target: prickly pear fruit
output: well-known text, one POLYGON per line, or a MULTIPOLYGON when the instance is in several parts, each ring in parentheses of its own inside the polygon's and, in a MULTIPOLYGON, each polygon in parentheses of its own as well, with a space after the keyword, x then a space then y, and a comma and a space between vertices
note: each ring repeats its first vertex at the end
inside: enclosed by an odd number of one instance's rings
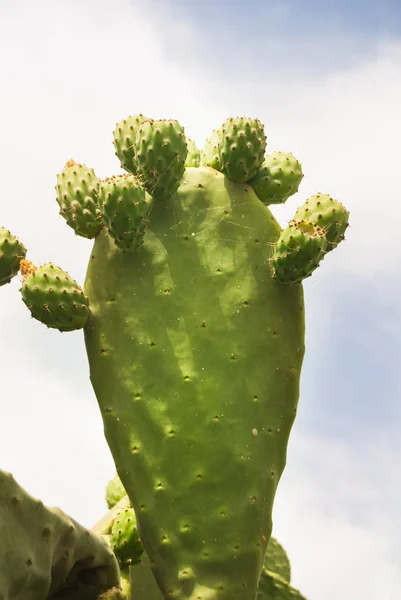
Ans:
POLYGON ((98 196, 100 180, 95 174, 94 170, 70 160, 66 164, 61 174, 57 175, 57 183, 56 187, 57 197, 57 201, 60 207, 60 214, 74 230, 76 234, 85 238, 92 238, 96 236, 100 229, 102 224, 102 215, 98 205, 98 196))
POLYGON ((117 246, 122 250, 138 250, 142 245, 150 211, 151 203, 151 199, 148 195, 146 199, 146 194, 139 182, 134 176, 124 175, 120 175, 102 181, 100 188, 100 204, 102 208, 103 216, 103 222, 117 246))
POLYGON ((290 153, 278 152, 274 152, 266 157, 262 165, 257 171, 255 176, 250 182, 253 188, 261 201, 267 205, 274 204, 283 203, 291 196, 297 192, 303 176, 301 163, 290 153))
POLYGON ((221 127, 218 146, 221 167, 221 171, 234 181, 239 182, 247 182, 253 178, 263 163, 266 146, 266 137, 262 123, 257 119, 250 119, 246 117, 229 118, 221 127))
POLYGON ((325 236, 325 230, 308 221, 292 221, 290 225, 282 231, 278 240, 274 247, 274 252, 271 258, 272 273, 274 277, 284 284, 296 283, 301 281, 312 274, 313 271, 319 266, 319 262, 323 259, 327 245, 327 240, 325 236))
POLYGON ((115 152, 121 163, 121 167, 129 173, 136 175, 136 170, 134 162, 134 155, 135 157, 134 146, 135 138, 139 128, 143 122, 149 120, 142 114, 137 114, 139 115, 130 116, 117 124, 113 133, 115 152))
POLYGON ((129 506, 119 512, 114 521, 111 531, 110 542, 114 553, 122 566, 137 564, 140 560, 143 553, 143 547, 139 537, 138 531, 136 525, 136 519, 134 510, 129 506))
POLYGON ((256 600, 307 600, 299 591, 294 588, 284 579, 277 574, 263 568, 259 583, 259 588, 256 596, 256 600))
POLYGON ((287 555, 281 544, 273 537, 271 537, 268 544, 264 564, 264 568, 277 574, 289 583, 291 580, 291 566, 287 555))
POLYGON ((182 184, 170 201, 155 202, 143 248, 132 256, 118 250, 103 230, 96 238, 84 285, 93 312, 84 331, 92 381, 104 421, 105 434, 119 474, 135 510, 141 539, 164 597, 210 600, 254 600, 272 525, 271 514, 276 488, 285 464, 287 442, 296 412, 300 372, 304 349, 304 319, 302 286, 286 286, 271 277, 268 261, 281 229, 268 208, 261 203, 250 185, 235 183, 213 168, 186 168, 182 184))
POLYGON ((213 168, 221 172, 222 167, 221 166, 219 150, 218 146, 221 133, 221 130, 215 129, 212 133, 210 137, 206 139, 205 146, 201 152, 200 163, 203 166, 208 166, 213 168))
POLYGON ((9 231, 2 227, 0 227, 0 286, 4 285, 10 282, 13 277, 17 274, 20 268, 20 261, 24 259, 27 251, 23 244, 14 236, 9 231))
POLYGON ((334 249, 344 239, 344 235, 349 223, 349 212, 342 204, 326 194, 319 193, 308 198, 302 206, 298 208, 294 216, 294 221, 306 219, 320 227, 326 229, 327 246, 325 250, 326 253, 334 249))
POLYGON ((109 481, 106 487, 106 501, 109 509, 113 508, 126 494, 125 488, 124 488, 117 473, 112 480, 109 481))
POLYGON ((196 146, 195 142, 187 137, 187 143, 188 153, 186 158, 185 165, 187 167, 198 167, 200 163, 200 152, 196 146))
POLYGON ((119 571, 117 561, 107 541, 100 535, 86 529, 59 509, 46 507, 42 502, 31 496, 16 482, 12 475, 0 470, 0 596, 2 600, 42 600, 46 598, 70 600, 96 600, 98 595, 108 589, 119 585, 119 571))
POLYGON ((156 198, 161 196, 167 198, 173 195, 179 187, 185 168, 185 162, 188 150, 184 130, 176 120, 160 120, 154 121, 146 120, 139 126, 134 145, 135 156, 134 161, 137 175, 144 189, 152 196, 156 198))
POLYGON ((37 268, 27 261, 24 267, 25 271, 21 270, 23 276, 27 274, 21 289, 22 298, 34 318, 51 328, 55 328, 61 331, 71 331, 83 328, 87 321, 89 314, 89 302, 80 286, 64 271, 59 267, 51 263, 46 264, 37 268))

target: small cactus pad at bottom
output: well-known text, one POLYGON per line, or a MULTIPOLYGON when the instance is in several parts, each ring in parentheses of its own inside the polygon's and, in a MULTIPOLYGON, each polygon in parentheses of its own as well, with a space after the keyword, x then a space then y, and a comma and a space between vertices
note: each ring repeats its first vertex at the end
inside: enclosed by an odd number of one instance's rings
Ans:
POLYGON ((306 598, 279 575, 264 568, 260 578, 258 591, 256 596, 256 600, 306 600, 306 598))
POLYGON ((55 328, 61 331, 73 331, 85 327, 89 314, 89 301, 78 284, 64 271, 50 262, 38 268, 32 268, 30 273, 23 282, 21 290, 22 298, 34 318, 42 322, 50 328, 55 328))
POLYGON ((9 231, 2 227, 0 227, 0 286, 9 283, 14 276, 18 273, 20 266, 20 261, 24 259, 27 251, 23 244, 20 243, 16 237, 12 235, 9 231))

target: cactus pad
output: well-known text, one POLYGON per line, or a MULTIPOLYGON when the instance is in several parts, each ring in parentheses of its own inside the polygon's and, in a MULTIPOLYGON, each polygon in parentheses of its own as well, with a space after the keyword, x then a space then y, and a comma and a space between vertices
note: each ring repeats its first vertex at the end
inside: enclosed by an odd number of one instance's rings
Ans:
POLYGON ((242 117, 228 119, 222 126, 220 131, 218 147, 221 167, 221 171, 225 174, 232 180, 238 182, 247 182, 253 178, 262 164, 266 147, 266 137, 263 126, 259 120, 242 117))
POLYGON ((109 235, 112 237, 118 247, 123 250, 137 250, 142 245, 146 227, 148 223, 148 216, 150 212, 151 200, 149 196, 147 198, 144 190, 136 178, 128 175, 121 175, 104 180, 101 184, 100 189, 100 202, 103 213, 103 223, 107 227, 109 235))
POLYGON ((282 231, 274 249, 274 253, 271 260, 273 276, 283 283, 296 283, 301 281, 312 274, 313 271, 319 266, 319 262, 323 259, 327 245, 327 241, 324 230, 307 221, 292 221, 290 225, 282 231))
POLYGON ((136 175, 136 170, 134 162, 134 158, 135 154, 134 149, 134 144, 137 132, 144 121, 149 120, 142 114, 137 114, 139 115, 130 116, 117 124, 113 133, 115 152, 121 163, 121 167, 129 173, 136 175))
POLYGON ((187 137, 187 144, 188 152, 185 164, 186 167, 198 167, 200 164, 200 152, 196 146, 195 142, 187 137))
POLYGON ((325 248, 326 253, 334 249, 344 239, 344 235, 349 223, 349 211, 339 202, 328 195, 319 193, 307 199, 306 202, 295 212, 294 220, 299 220, 306 219, 322 228, 326 229, 327 247, 325 248))
POLYGON ((119 573, 117 561, 108 543, 100 536, 86 529, 57 508, 48 508, 42 502, 31 496, 16 482, 12 475, 0 470, 0 596, 2 600, 14 600, 19 599, 42 600, 46 598, 70 600, 74 599, 95 600, 100 593, 119 584, 119 573))
POLYGON ((57 201, 60 207, 60 214, 74 230, 77 235, 87 238, 92 238, 96 236, 100 229, 102 224, 102 215, 98 205, 98 195, 100 180, 95 174, 93 169, 89 168, 85 165, 78 164, 71 160, 66 163, 63 172, 57 176, 57 183, 56 187, 57 197, 57 201))
POLYGON ((285 286, 271 277, 268 260, 281 229, 268 208, 261 203, 250 185, 235 183, 217 171, 202 167, 186 169, 181 187, 168 202, 155 202, 142 250, 130 256, 118 250, 104 231, 97 235, 88 268, 85 289, 93 312, 84 331, 92 381, 104 420, 105 434, 121 479, 133 505, 142 542, 164 596, 206 600, 254 600, 271 528, 271 513, 276 487, 285 464, 287 441, 296 412, 304 341, 302 286, 285 286))
POLYGON ((185 162, 188 150, 184 130, 176 120, 161 120, 153 121, 147 120, 142 123, 137 133, 134 146, 135 154, 134 160, 136 169, 136 173, 143 187, 151 196, 168 198, 174 194, 179 187, 185 168, 185 162))
POLYGON ((284 203, 288 198, 297 192, 303 177, 302 168, 300 163, 291 153, 277 152, 273 152, 265 158, 265 160, 250 183, 261 201, 267 205, 272 204, 284 203))
POLYGON ((284 549, 278 541, 273 537, 271 537, 268 544, 263 567, 277 574, 289 583, 291 580, 291 566, 287 555, 284 549))
POLYGON ((256 596, 256 600, 307 600, 299 591, 294 588, 284 579, 279 575, 263 568, 259 583, 259 588, 256 596))
POLYGON ((20 261, 24 259, 27 251, 23 244, 20 243, 16 237, 12 235, 9 231, 2 227, 0 227, 0 286, 9 283, 13 277, 17 274, 20 268, 20 261))
POLYGON ((110 540, 111 546, 117 558, 122 566, 129 565, 134 565, 139 562, 143 553, 143 547, 141 543, 136 525, 136 519, 134 509, 127 507, 119 512, 114 521, 112 526, 110 540))
POLYGON ((126 494, 124 487, 117 473, 108 483, 106 487, 106 501, 109 509, 113 508, 126 494))
POLYGON ((38 268, 32 268, 30 273, 24 281, 21 290, 23 301, 29 309, 33 317, 51 328, 55 328, 61 331, 73 331, 84 327, 89 316, 89 306, 88 299, 78 284, 62 269, 51 263, 48 263, 38 268))

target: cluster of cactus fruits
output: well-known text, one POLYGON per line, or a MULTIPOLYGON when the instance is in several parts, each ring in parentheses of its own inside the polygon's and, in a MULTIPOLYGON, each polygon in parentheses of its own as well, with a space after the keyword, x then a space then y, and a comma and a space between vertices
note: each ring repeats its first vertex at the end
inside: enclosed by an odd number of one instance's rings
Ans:
POLYGON ((175 120, 153 120, 138 114, 116 124, 113 147, 124 172, 100 181, 93 169, 70 160, 57 178, 56 193, 61 215, 79 237, 94 239, 84 289, 59 267, 51 263, 38 267, 26 259, 26 249, 11 233, 0 228, 0 284, 8 283, 20 270, 22 278, 22 298, 34 318, 59 331, 84 330, 91 380, 103 419, 105 434, 118 472, 121 490, 130 497, 108 534, 122 569, 135 567, 146 556, 159 597, 195 600, 239 600, 303 598, 290 587, 289 578, 264 566, 272 528, 271 516, 276 489, 285 465, 288 440, 297 409, 304 344, 304 311, 302 282, 343 239, 348 225, 348 210, 327 194, 319 193, 306 200, 283 230, 268 208, 284 202, 297 192, 303 177, 301 163, 289 152, 266 153, 267 138, 261 121, 244 117, 230 118, 212 133, 201 152, 175 120))

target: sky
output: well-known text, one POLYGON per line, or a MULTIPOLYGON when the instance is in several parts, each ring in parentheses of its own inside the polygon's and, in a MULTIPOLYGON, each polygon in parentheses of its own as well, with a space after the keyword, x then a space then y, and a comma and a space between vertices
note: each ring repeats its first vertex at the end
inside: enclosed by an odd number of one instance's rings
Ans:
MULTIPOLYGON (((309 600, 398 600, 401 588, 401 435, 401 314, 400 173, 401 149, 401 8, 397 2, 291 0, 284 2, 130 0, 0 0, 1 109, 0 114, 0 152, 1 170, 0 223, 20 237, 34 263, 56 262, 83 284, 91 242, 75 236, 59 215, 54 190, 56 176, 70 157, 93 167, 101 178, 120 171, 111 141, 115 123, 127 115, 141 112, 153 118, 177 118, 201 148, 207 136, 229 116, 248 114, 264 122, 269 150, 291 151, 302 163, 305 176, 298 194, 273 211, 283 227, 306 197, 319 191, 330 193, 351 211, 347 239, 305 283, 307 333, 299 409, 289 444, 287 466, 279 486, 274 512, 274 533, 290 554, 294 583, 309 600)), ((57 505, 89 528, 105 513, 104 488, 115 469, 103 433, 100 414, 90 385, 82 332, 59 334, 34 321, 19 297, 20 279, 0 288, 0 376, 2 380, 0 435, 0 468, 11 472, 28 491, 50 505, 57 505)))

